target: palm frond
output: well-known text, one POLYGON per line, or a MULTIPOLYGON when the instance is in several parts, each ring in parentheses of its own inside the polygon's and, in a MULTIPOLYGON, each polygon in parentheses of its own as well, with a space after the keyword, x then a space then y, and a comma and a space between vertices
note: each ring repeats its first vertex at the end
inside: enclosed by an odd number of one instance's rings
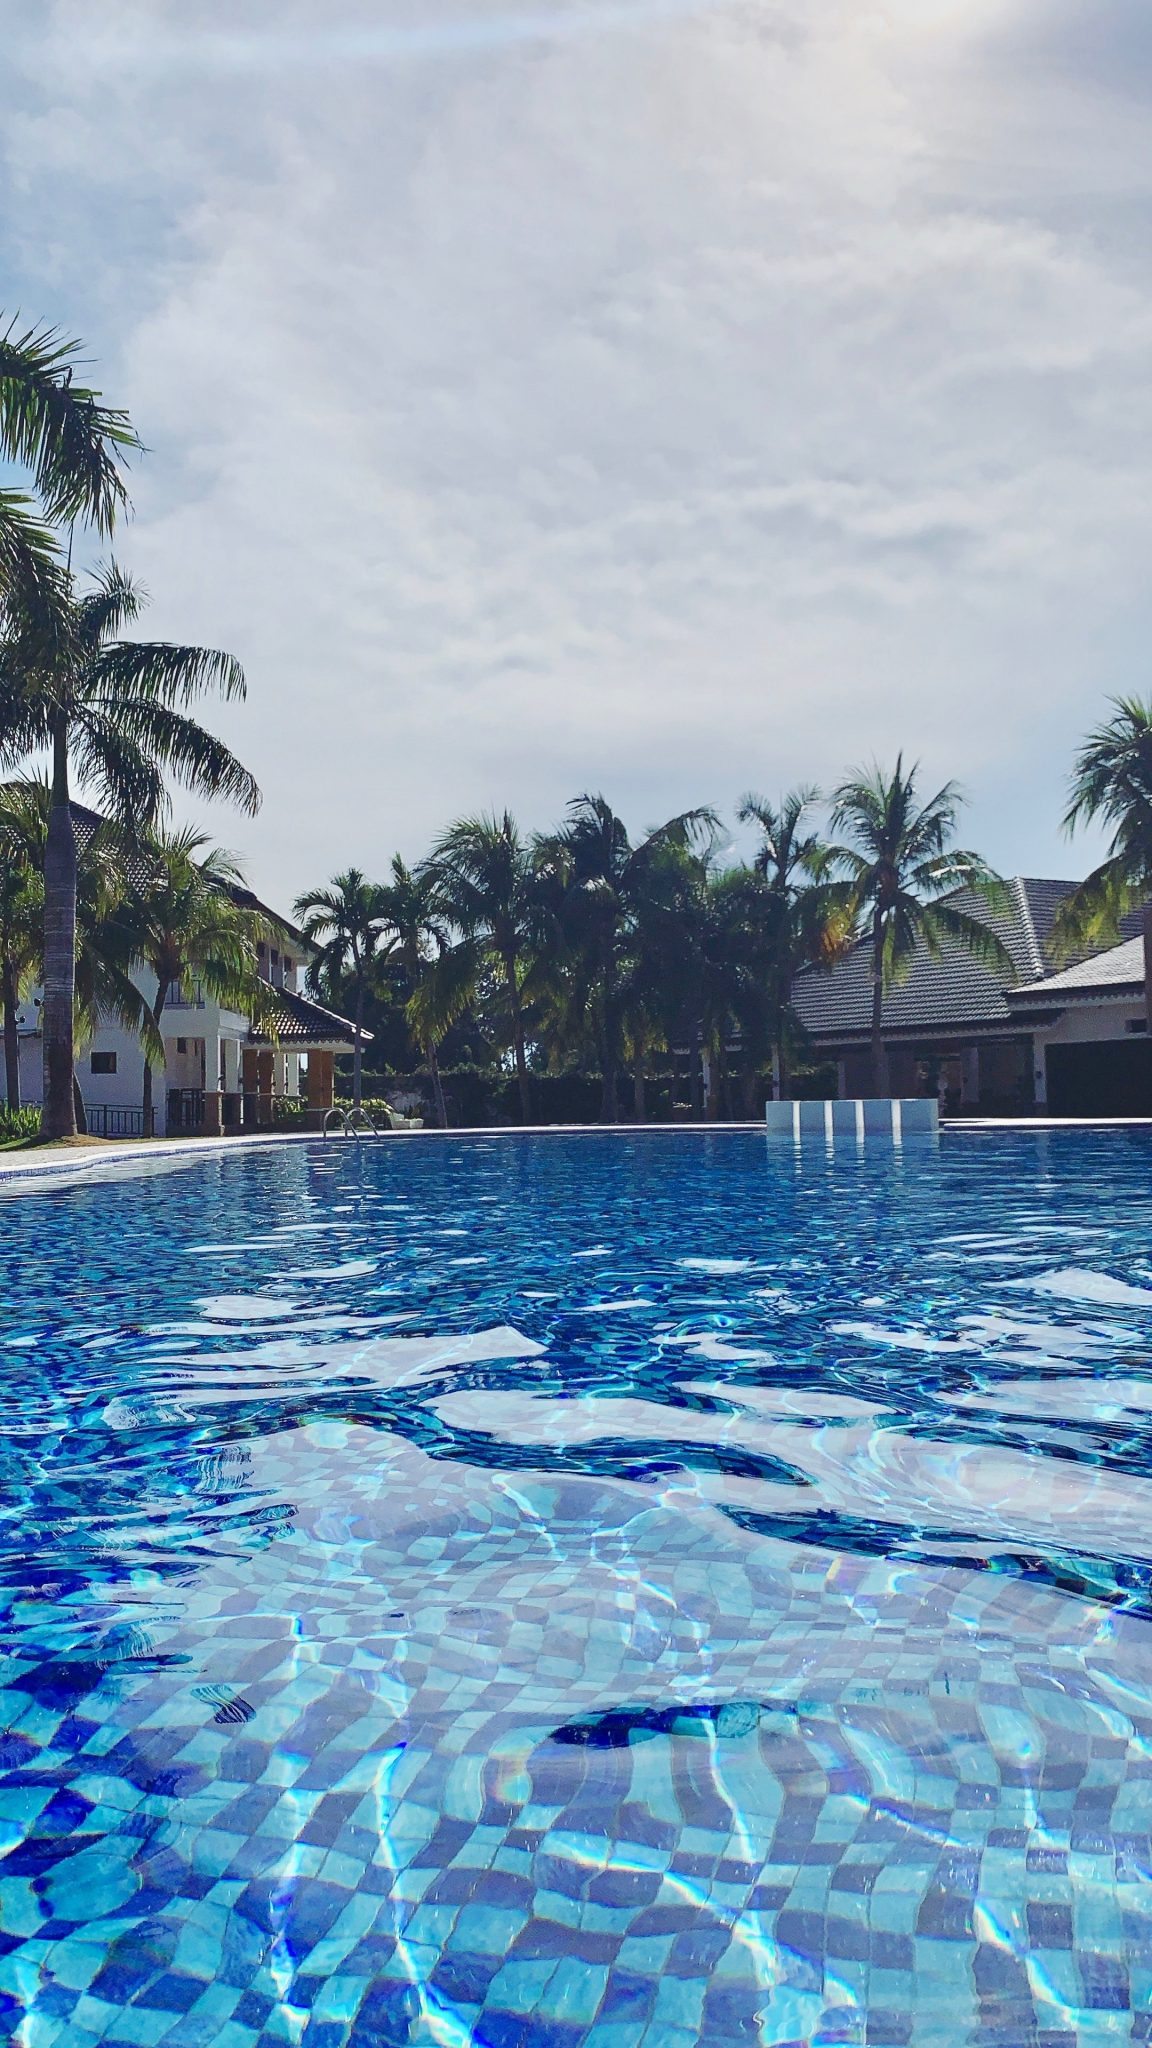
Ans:
POLYGON ((117 730, 123 742, 164 770, 180 785, 206 797, 228 800, 251 815, 259 809, 262 795, 254 778, 222 740, 168 704, 146 696, 110 700, 103 695, 92 708, 85 708, 76 721, 94 747, 96 734, 117 730))
POLYGON ((1066 898, 1057 911, 1049 941, 1049 952, 1054 961, 1063 964, 1077 956, 1104 949, 1120 942, 1120 920, 1143 902, 1147 884, 1139 874, 1134 878, 1129 860, 1123 854, 1107 858, 1066 898))
POLYGON ((81 360, 79 343, 44 325, 19 330, 14 319, 0 335, 0 445, 11 460, 31 471, 49 521, 65 523, 80 517, 107 534, 128 499, 123 467, 127 454, 142 447, 125 411, 105 406, 100 392, 74 381, 81 360))
POLYGON ((185 708, 205 695, 213 692, 225 701, 242 700, 247 693, 242 665, 232 656, 220 650, 171 643, 115 640, 101 647, 92 663, 91 688, 96 697, 108 701, 135 700, 185 708))

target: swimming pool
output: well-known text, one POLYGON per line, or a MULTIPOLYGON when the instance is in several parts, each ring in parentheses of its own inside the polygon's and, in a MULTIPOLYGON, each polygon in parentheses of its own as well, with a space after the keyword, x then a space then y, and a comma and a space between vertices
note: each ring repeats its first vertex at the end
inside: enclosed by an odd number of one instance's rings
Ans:
POLYGON ((1152 1132, 948 1132, 937 1150, 797 1153, 750 1133, 693 1130, 292 1145, 100 1174, 0 1201, 3 1691, 0 1731, 0 2035, 32 2048, 163 2042, 179 2048, 432 2044, 444 2048, 736 2048, 736 2044, 1058 2044, 1152 2039, 1152 1358, 1152 1132))

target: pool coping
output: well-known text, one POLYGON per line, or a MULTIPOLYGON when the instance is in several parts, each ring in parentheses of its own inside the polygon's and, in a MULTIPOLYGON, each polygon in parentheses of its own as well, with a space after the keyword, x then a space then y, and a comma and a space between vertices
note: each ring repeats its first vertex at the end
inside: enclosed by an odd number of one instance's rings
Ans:
MULTIPOLYGON (((52 1175, 139 1165, 143 1161, 178 1160, 188 1162, 255 1149, 304 1144, 349 1143, 348 1137, 325 1137, 314 1131, 289 1131, 152 1141, 113 1143, 106 1152, 99 1147, 68 1150, 48 1156, 0 1154, 0 1179, 41 1179, 52 1175)), ((566 1124, 456 1127, 380 1132, 377 1139, 366 1134, 354 1143, 403 1142, 410 1140, 509 1139, 531 1135, 627 1136, 640 1132, 651 1135, 694 1133, 703 1136, 720 1132, 764 1132, 761 1119, 691 1123, 566 1124)), ((1152 1128, 1152 1117, 1078 1118, 951 1118, 941 1120, 940 1130, 973 1132, 1134 1129, 1152 1128)))
POLYGON ((621 1136, 640 1131, 647 1133, 695 1132, 705 1135, 719 1131, 763 1131, 762 1121, 756 1120, 675 1124, 567 1124, 451 1127, 444 1129, 434 1126, 408 1131, 384 1131, 352 1138, 336 1133, 326 1138, 317 1131, 270 1132, 184 1139, 112 1142, 106 1152, 98 1146, 63 1151, 49 1156, 0 1154, 0 1177, 41 1176, 84 1169, 110 1167, 173 1158, 188 1161, 253 1149, 288 1145, 402 1142, 409 1140, 450 1140, 476 1137, 505 1139, 544 1134, 621 1136))

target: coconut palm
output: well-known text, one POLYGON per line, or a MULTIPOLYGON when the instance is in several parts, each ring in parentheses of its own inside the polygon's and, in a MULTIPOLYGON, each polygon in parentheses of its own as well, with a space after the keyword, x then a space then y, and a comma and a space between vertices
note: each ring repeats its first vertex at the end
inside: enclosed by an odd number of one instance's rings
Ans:
POLYGON ((0 613, 51 615, 66 592, 66 573, 52 527, 86 522, 107 538, 127 497, 122 465, 128 453, 141 447, 126 413, 103 405, 100 392, 75 381, 80 362, 80 344, 43 325, 21 330, 14 319, 0 332, 0 456, 29 473, 35 495, 11 486, 0 491, 0 613))
POLYGON ((21 1085, 19 1051, 19 1006, 32 984, 41 959, 43 929, 43 880, 28 855, 23 825, 13 794, 0 789, 0 1000, 2 1004, 6 1101, 10 1111, 21 1108, 21 1085))
POLYGON ((780 1099, 788 1099, 792 1061, 800 1034, 791 1001, 795 977, 802 967, 814 964, 830 965, 845 946, 852 927, 843 907, 826 886, 827 850, 818 834, 808 828, 809 813, 820 798, 815 788, 803 784, 784 794, 778 806, 753 793, 743 798, 737 814, 742 822, 757 824, 761 834, 752 869, 763 885, 764 896, 756 908, 762 918, 767 955, 767 989, 774 1072, 774 1091, 780 1099))
POLYGON ((254 813, 261 799, 254 779, 224 744, 188 715, 187 707, 210 689, 229 700, 245 695, 243 672, 232 656, 202 647, 121 639, 122 629, 136 622, 146 601, 143 591, 113 565, 100 571, 82 595, 70 586, 48 615, 35 607, 12 613, 0 644, 0 766, 45 748, 51 756, 52 807, 45 858, 44 1031, 44 1134, 63 1138, 75 1133, 73 1081, 77 861, 71 802, 73 768, 124 828, 148 826, 161 814, 167 801, 163 775, 206 796, 227 798, 254 813))
MULTIPOLYGON (((112 916, 125 890, 135 849, 109 823, 84 812, 78 852, 73 1040, 78 1049, 90 1043, 102 1021, 112 1018, 133 1035, 149 1036, 147 1009, 131 977, 132 957, 112 916)), ((32 926, 25 934, 24 984, 42 976, 44 873, 52 809, 51 785, 45 777, 27 777, 0 786, 0 840, 7 876, 22 875, 30 902, 32 926)), ((73 1098, 77 1129, 85 1128, 82 1094, 73 1077, 73 1098)))
POLYGON ((531 847, 507 810, 500 817, 484 815, 457 820, 438 840, 424 867, 438 912, 475 947, 475 966, 480 973, 488 973, 502 991, 515 1065, 522 1122, 531 1121, 531 1092, 526 1050, 525 989, 537 948, 540 919, 540 897, 531 847))
POLYGON ((1133 909, 1142 908, 1145 1002, 1148 1027, 1152 1034, 1152 705, 1136 698, 1112 699, 1113 717, 1087 737, 1076 759, 1064 824, 1069 833, 1088 821, 1101 820, 1112 832, 1108 857, 1094 869, 1059 912, 1053 935, 1057 950, 1065 954, 1079 947, 1095 949, 1118 942, 1120 916, 1133 909))
POLYGON ((438 1124, 447 1127, 447 1111, 439 1063, 439 1045, 449 1028, 465 1010, 475 985, 477 970, 476 952, 471 940, 464 939, 453 947, 433 877, 425 870, 411 871, 398 854, 392 858, 390 882, 381 889, 388 955, 400 969, 407 993, 406 1012, 409 1026, 429 1067, 438 1124))
POLYGON ((162 1018, 171 991, 195 980, 219 1005, 248 1016, 255 1025, 267 1024, 274 997, 258 971, 258 943, 273 933, 267 919, 233 899, 244 880, 232 856, 211 845, 205 833, 188 827, 174 832, 157 831, 148 835, 134 856, 128 888, 111 919, 136 974, 142 964, 155 980, 155 994, 140 996, 151 1028, 146 1037, 143 1085, 143 1126, 146 1135, 154 1135, 153 1064, 164 1065, 162 1018))
POLYGON ((536 857, 546 895, 550 883, 556 899, 560 941, 567 958, 568 1010, 582 1014, 593 1039, 602 1082, 601 1121, 618 1121, 618 1079, 624 1048, 628 969, 646 904, 663 863, 708 844, 717 823, 713 812, 704 806, 682 813, 658 826, 633 847, 624 824, 601 795, 584 794, 569 804, 567 822, 560 832, 538 843, 536 857))
POLYGON ((319 950, 315 968, 333 988, 350 975, 353 986, 354 1055, 353 1060, 353 1105, 358 1111, 362 1100, 362 1061, 365 1000, 371 968, 379 950, 386 923, 385 890, 368 881, 360 870, 353 867, 336 876, 328 887, 307 892, 297 899, 293 913, 300 922, 306 939, 319 950))
POLYGON ((945 940, 958 941, 976 958, 1012 977, 1015 965, 997 934, 954 899, 962 889, 993 905, 1003 893, 1003 884, 978 854, 951 846, 962 798, 954 782, 946 784, 921 806, 917 799, 918 763, 905 770, 901 753, 890 775, 876 764, 851 776, 833 793, 830 826, 834 832, 849 834, 848 841, 827 848, 825 867, 843 878, 834 900, 854 920, 858 936, 870 936, 872 949, 871 1059, 874 1091, 879 1097, 890 1093, 888 1059, 882 1033, 884 993, 904 978, 918 946, 937 956, 945 940))

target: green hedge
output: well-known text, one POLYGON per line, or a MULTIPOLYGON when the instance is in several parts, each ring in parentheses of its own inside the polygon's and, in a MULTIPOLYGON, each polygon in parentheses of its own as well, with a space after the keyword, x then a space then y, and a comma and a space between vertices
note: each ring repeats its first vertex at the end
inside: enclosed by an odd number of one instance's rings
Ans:
POLYGON ((41 1110, 37 1107, 29 1107, 13 1110, 6 1104, 0 1104, 0 1142, 38 1136, 41 1128, 41 1110))

